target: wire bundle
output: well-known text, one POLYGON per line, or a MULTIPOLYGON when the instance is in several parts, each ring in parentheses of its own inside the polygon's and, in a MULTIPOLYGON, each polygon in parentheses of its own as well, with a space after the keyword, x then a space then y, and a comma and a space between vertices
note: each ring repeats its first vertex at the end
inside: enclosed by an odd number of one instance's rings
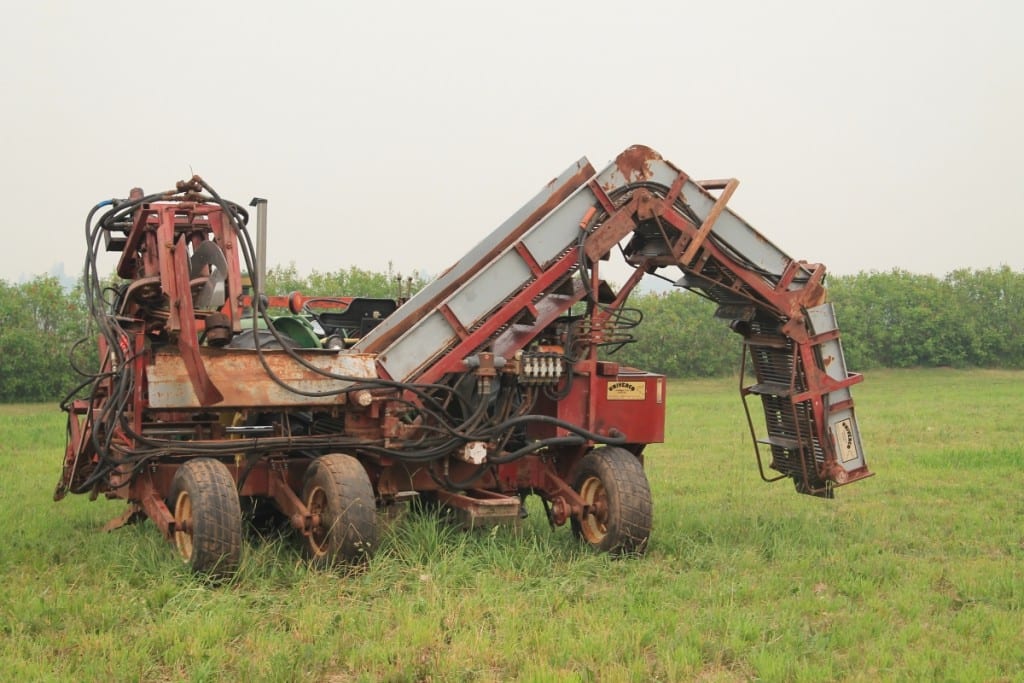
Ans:
MULTIPOLYGON (((171 190, 126 200, 111 199, 99 203, 88 212, 85 224, 87 248, 82 289, 90 320, 86 338, 77 343, 71 353, 98 334, 105 352, 95 373, 74 368, 85 379, 60 403, 63 411, 74 412, 73 400, 88 395, 89 409, 84 412, 83 432, 89 436, 89 444, 75 444, 77 460, 86 455, 90 460, 80 466, 76 460, 66 483, 73 494, 100 489, 113 472, 133 477, 149 463, 197 456, 232 457, 244 452, 248 468, 264 457, 284 454, 314 457, 327 451, 339 450, 428 465, 450 455, 471 442, 486 442, 492 455, 467 482, 453 482, 430 466, 430 473, 445 487, 456 489, 471 485, 492 467, 547 448, 582 445, 589 442, 620 444, 626 441, 621 435, 603 436, 551 416, 531 413, 537 400, 536 388, 520 386, 514 377, 502 375, 493 391, 483 393, 471 374, 449 376, 450 383, 418 384, 329 373, 302 357, 270 323, 256 269, 255 251, 247 229, 248 213, 238 204, 225 200, 204 180, 196 176, 171 190), (305 369, 338 382, 339 387, 315 392, 290 385, 275 373, 266 360, 262 342, 255 347, 265 374, 288 392, 316 399, 369 389, 406 408, 401 418, 419 436, 409 440, 364 439, 337 430, 315 434, 316 414, 267 406, 258 412, 262 419, 279 422, 281 436, 224 439, 164 438, 148 433, 145 419, 141 432, 134 427, 137 378, 134 346, 139 320, 120 317, 119 309, 126 287, 105 287, 96 262, 105 233, 131 230, 133 213, 145 204, 178 201, 211 202, 219 205, 230 222, 252 282, 252 329, 257 329, 261 317, 282 350, 305 369), (531 440, 526 435, 526 424, 550 424, 572 433, 568 436, 531 440)), ((192 425, 194 437, 203 423, 200 415, 192 425)))

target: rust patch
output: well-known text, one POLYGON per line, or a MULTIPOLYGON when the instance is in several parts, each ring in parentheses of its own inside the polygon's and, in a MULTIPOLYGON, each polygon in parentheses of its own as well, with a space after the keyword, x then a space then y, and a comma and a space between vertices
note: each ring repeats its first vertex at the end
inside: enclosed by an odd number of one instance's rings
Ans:
MULTIPOLYGON (((321 371, 309 369, 295 362, 287 353, 280 350, 264 350, 262 362, 256 351, 241 349, 214 349, 198 346, 197 351, 211 382, 222 389, 223 397, 220 408, 237 408, 271 406, 326 406, 346 403, 346 394, 330 394, 322 396, 307 396, 290 392, 272 380, 263 366, 264 361, 276 376, 286 384, 310 392, 322 392, 344 388, 352 382, 327 377, 320 372, 368 379, 376 377, 374 356, 362 354, 341 354, 320 350, 296 350, 297 354, 321 371)), ((189 376, 186 359, 179 354, 168 351, 153 353, 153 363, 146 366, 150 407, 159 409, 196 408, 202 405, 189 376)))
POLYGON ((653 175, 648 163, 661 160, 661 156, 651 148, 641 145, 634 145, 621 152, 615 161, 617 169, 628 183, 638 182, 649 178, 653 175))

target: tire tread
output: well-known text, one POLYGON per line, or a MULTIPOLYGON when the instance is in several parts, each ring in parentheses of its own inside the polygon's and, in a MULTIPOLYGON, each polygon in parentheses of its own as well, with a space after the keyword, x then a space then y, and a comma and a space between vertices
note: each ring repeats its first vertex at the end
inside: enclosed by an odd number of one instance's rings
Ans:
POLYGON ((211 458, 197 458, 185 462, 174 475, 169 503, 173 512, 179 493, 183 490, 187 492, 192 501, 193 528, 192 533, 192 557, 186 560, 195 572, 218 577, 228 576, 236 572, 241 560, 242 540, 242 524, 240 503, 234 480, 224 463, 211 458))
MULTIPOLYGON (((608 530, 604 539, 593 547, 617 555, 643 555, 646 551, 653 523, 653 506, 649 483, 640 460, 627 449, 616 447, 606 447, 590 451, 577 465, 571 478, 573 487, 577 492, 587 477, 596 477, 602 482, 608 498, 609 510, 608 530)), ((573 531, 580 536, 579 522, 573 519, 573 531)))
POLYGON ((304 498, 312 482, 317 481, 333 501, 340 502, 344 509, 336 511, 341 519, 331 521, 334 525, 340 522, 343 526, 330 529, 327 542, 328 550, 326 557, 313 559, 319 563, 328 566, 341 563, 350 564, 366 561, 378 546, 378 530, 375 495, 365 468, 356 458, 345 454, 328 454, 318 458, 307 470, 304 486, 304 498))

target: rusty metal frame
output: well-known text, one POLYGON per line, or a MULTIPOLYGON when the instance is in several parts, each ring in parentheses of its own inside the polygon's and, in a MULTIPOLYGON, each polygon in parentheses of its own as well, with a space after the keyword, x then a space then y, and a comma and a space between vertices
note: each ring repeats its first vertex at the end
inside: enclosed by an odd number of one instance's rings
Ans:
MULTIPOLYGON (((509 247, 521 241, 528 231, 594 176, 595 172, 589 162, 579 165, 575 172, 564 178, 564 182, 558 187, 552 186, 558 179, 553 179, 548 187, 553 190, 551 195, 547 198, 517 224, 511 228, 481 256, 481 262, 492 260, 509 247)), ((367 353, 377 353, 386 348, 415 324, 416 319, 408 319, 378 335, 372 342, 364 342, 360 350, 367 353)), ((432 311, 460 287, 464 284, 464 279, 455 279, 434 293, 429 300, 421 303, 420 308, 426 311, 432 311)), ((441 280, 452 269, 439 276, 441 280)))
POLYGON ((309 536, 321 523, 319 516, 312 514, 305 504, 295 493, 279 467, 270 467, 267 478, 267 495, 275 501, 282 513, 286 515, 292 527, 299 531, 303 536, 309 536))
MULTIPOLYGON (((873 475, 864 468, 846 472, 843 481, 835 481, 831 474, 838 466, 835 445, 828 436, 826 398, 831 393, 860 383, 864 377, 859 373, 850 373, 845 380, 836 380, 829 376, 818 365, 814 348, 824 342, 838 337, 838 331, 834 330, 802 341, 794 341, 792 367, 787 399, 796 433, 797 451, 805 483, 817 480, 831 482, 827 485, 845 485, 873 475), (798 406, 805 403, 810 404, 810 411, 812 434, 805 435, 803 420, 799 419, 798 406), (810 447, 811 439, 816 439, 822 450, 823 460, 819 470, 810 447), (804 387, 797 388, 797 372, 802 370, 804 387)), ((745 343, 743 348, 739 381, 741 395, 761 478, 767 482, 774 482, 786 477, 786 473, 770 478, 766 476, 760 450, 760 445, 746 398, 753 393, 752 387, 746 386, 745 379, 749 346, 745 343)), ((852 407, 852 399, 827 407, 832 410, 852 407)), ((822 494, 827 492, 828 487, 816 487, 808 485, 808 493, 822 494)))
MULTIPOLYGON (((441 358, 416 377, 416 383, 427 384, 436 382, 446 374, 465 371, 464 360, 488 342, 494 334, 532 306, 534 301, 540 298, 562 279, 570 274, 577 267, 577 248, 573 247, 559 259, 540 274, 503 305, 501 309, 474 328, 441 358)), ((570 305, 561 310, 566 310, 570 305)))

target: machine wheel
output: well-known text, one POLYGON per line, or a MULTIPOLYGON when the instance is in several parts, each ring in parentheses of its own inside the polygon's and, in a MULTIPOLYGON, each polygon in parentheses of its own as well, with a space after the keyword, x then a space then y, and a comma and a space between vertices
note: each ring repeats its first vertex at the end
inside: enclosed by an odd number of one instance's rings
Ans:
POLYGON ((616 447, 606 447, 589 452, 577 465, 571 478, 573 487, 580 495, 587 506, 587 512, 580 520, 574 517, 571 521, 574 533, 595 548, 615 555, 640 554, 645 553, 652 526, 652 501, 648 482, 639 459, 629 451, 616 447))
POLYGON ((328 454, 318 458, 309 467, 305 476, 302 499, 314 518, 319 520, 306 538, 306 549, 314 564, 321 567, 356 563, 367 560, 379 544, 375 496, 368 476, 362 464, 354 457, 343 454, 328 454))
POLYGON ((242 537, 241 509, 234 481, 227 467, 219 461, 207 458, 188 460, 177 470, 172 481, 169 506, 174 516, 175 525, 173 540, 182 558, 196 572, 218 578, 229 576, 237 570, 241 559, 242 537))

